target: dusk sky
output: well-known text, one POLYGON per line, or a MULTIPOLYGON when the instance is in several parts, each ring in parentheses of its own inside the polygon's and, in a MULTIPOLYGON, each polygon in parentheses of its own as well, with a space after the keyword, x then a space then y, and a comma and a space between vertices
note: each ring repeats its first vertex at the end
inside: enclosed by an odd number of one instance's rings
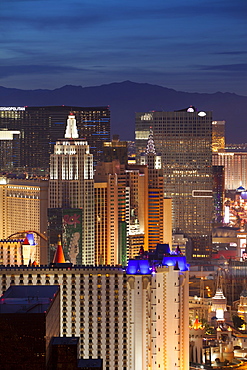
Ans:
POLYGON ((182 91, 195 92, 231 92, 247 96, 247 0, 140 0, 24 0, 0 0, 0 86, 26 89, 44 88, 53 89, 66 85, 94 86, 127 80, 155 84, 182 91))

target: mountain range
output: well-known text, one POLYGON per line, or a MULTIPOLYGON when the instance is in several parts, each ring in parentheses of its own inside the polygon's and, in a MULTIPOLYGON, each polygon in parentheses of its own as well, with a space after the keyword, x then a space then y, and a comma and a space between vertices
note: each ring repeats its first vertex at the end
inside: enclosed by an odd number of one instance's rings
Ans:
POLYGON ((137 83, 129 81, 107 84, 99 86, 87 87, 67 85, 53 90, 44 89, 28 90, 0 87, 0 106, 29 106, 66 105, 86 107, 110 105, 111 115, 111 134, 119 134, 121 140, 134 140, 135 118, 135 112, 160 111, 171 111, 183 109, 191 105, 195 106, 199 110, 208 111, 212 111, 214 120, 226 120, 226 141, 229 143, 238 143, 247 142, 247 131, 246 127, 247 107, 247 97, 229 93, 216 92, 211 94, 207 93, 191 93, 178 91, 164 87, 143 83, 137 83))

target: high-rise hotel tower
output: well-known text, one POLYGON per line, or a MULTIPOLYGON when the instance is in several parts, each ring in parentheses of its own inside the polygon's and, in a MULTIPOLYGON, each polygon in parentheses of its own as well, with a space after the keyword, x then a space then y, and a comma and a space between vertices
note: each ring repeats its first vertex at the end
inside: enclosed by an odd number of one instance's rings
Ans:
POLYGON ((151 126, 152 127, 155 144, 157 152, 161 153, 162 164, 164 180, 164 197, 171 197, 173 202, 173 228, 182 232, 192 239, 193 243, 192 255, 188 257, 199 258, 210 257, 211 245, 212 194, 212 112, 197 111, 193 106, 183 110, 172 112, 159 111, 136 113, 136 126, 135 130, 137 154, 140 156, 145 150, 151 126))
POLYGON ((64 139, 58 140, 55 145, 54 152, 50 158, 50 178, 49 201, 49 221, 51 222, 54 216, 61 211, 62 217, 62 230, 64 231, 63 242, 65 239, 65 252, 72 263, 77 264, 94 265, 94 192, 93 169, 93 156, 90 152, 88 143, 79 137, 77 129, 75 116, 71 113, 68 118, 67 122, 67 126, 64 139))
POLYGON ((164 199, 163 193, 164 193, 163 175, 162 170, 161 156, 156 153, 154 140, 153 139, 153 132, 151 127, 145 153, 141 156, 140 161, 142 165, 147 165, 148 171, 148 242, 149 250, 155 250, 157 244, 164 242, 164 199))

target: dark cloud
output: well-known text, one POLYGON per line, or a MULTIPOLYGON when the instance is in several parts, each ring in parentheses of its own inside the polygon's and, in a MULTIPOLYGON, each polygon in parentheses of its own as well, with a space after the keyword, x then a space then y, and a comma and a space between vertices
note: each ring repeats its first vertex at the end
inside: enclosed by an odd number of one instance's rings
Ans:
POLYGON ((9 8, 9 0, 5 2, 2 0, 5 5, 1 15, 1 23, 6 22, 29 25, 36 29, 53 29, 57 28, 78 29, 82 29, 89 25, 116 23, 120 21, 133 21, 144 20, 148 22, 155 19, 168 21, 170 17, 178 19, 187 18, 189 22, 197 22, 200 18, 207 22, 214 18, 229 16, 242 18, 246 17, 247 2, 242 0, 235 0, 235 2, 225 0, 213 1, 202 1, 194 0, 185 2, 181 1, 174 2, 168 1, 158 0, 150 6, 150 1, 134 1, 121 2, 110 0, 104 2, 100 1, 83 2, 73 1, 68 2, 58 1, 47 1, 45 8, 42 1, 31 1, 11 0, 18 4, 23 4, 22 8, 18 8, 16 12, 9 8), (33 3, 33 7, 28 4, 33 3))
POLYGON ((220 52, 216 52, 212 54, 221 55, 243 55, 247 54, 247 51, 224 51, 220 52))
POLYGON ((216 71, 236 72, 247 72, 247 63, 243 63, 241 64, 234 64, 220 65, 208 66, 204 66, 200 67, 201 70, 216 71))
POLYGON ((69 29, 74 30, 83 29, 89 26, 91 26, 105 22, 101 15, 93 14, 92 15, 83 13, 63 15, 53 15, 51 14, 47 16, 43 14, 37 15, 25 15, 21 17, 16 17, 16 18, 11 15, 1 16, 2 30, 4 22, 7 24, 15 24, 15 27, 20 27, 31 28, 38 31, 44 31, 48 30, 52 31, 60 29, 69 29))
POLYGON ((10 76, 37 74, 41 75, 48 74, 58 74, 72 72, 78 72, 87 71, 86 69, 74 68, 75 67, 65 66, 59 66, 39 65, 21 65, 17 66, 0 66, 0 78, 4 78, 10 76))

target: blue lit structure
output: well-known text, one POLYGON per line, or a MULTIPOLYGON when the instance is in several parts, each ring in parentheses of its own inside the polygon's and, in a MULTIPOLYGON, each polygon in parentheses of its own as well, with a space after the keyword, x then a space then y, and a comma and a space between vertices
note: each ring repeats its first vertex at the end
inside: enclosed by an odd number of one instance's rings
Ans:
POLYGON ((32 233, 27 233, 26 238, 27 238, 30 245, 32 246, 36 245, 34 238, 34 234, 32 233))
POLYGON ((186 257, 184 256, 171 255, 169 256, 164 256, 162 262, 162 266, 174 266, 175 268, 176 264, 178 264, 179 270, 183 271, 187 271, 189 270, 189 266, 186 262, 186 257))
POLYGON ((150 264, 148 260, 129 260, 128 263, 128 265, 126 270, 127 274, 151 274, 151 269, 150 264))
POLYGON ((157 244, 156 251, 148 254, 147 257, 148 258, 129 260, 126 270, 126 274, 140 274, 142 275, 155 273, 155 268, 159 266, 159 267, 164 266, 174 266, 174 268, 183 271, 189 271, 189 266, 186 262, 186 257, 182 255, 179 251, 177 252, 171 252, 168 244, 157 244))

